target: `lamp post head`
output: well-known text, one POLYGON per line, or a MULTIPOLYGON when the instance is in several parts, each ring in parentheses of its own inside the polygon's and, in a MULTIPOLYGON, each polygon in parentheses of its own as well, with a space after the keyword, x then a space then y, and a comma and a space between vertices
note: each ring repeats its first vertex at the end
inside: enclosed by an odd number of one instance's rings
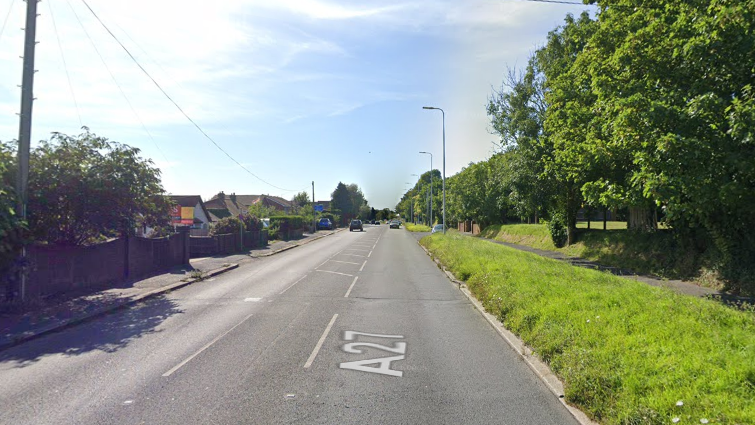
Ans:
POLYGON ((439 109, 435 107, 423 106, 423 109, 429 109, 427 110, 435 109, 439 109))

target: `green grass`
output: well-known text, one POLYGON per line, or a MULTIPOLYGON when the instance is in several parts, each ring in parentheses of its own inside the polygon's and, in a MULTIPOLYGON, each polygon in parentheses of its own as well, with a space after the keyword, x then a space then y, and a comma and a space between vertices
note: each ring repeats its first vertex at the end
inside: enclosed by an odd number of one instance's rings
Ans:
POLYGON ((430 232, 432 229, 428 226, 420 224, 405 223, 405 227, 407 231, 414 232, 430 232))
POLYGON ((450 233, 425 237, 420 241, 458 277, 466 281, 470 289, 490 313, 496 315, 507 328, 519 335, 564 382, 566 400, 604 424, 668 424, 678 416, 680 424, 698 423, 704 418, 713 423, 746 424, 755 422, 755 314, 732 309, 710 301, 682 295, 604 273, 573 266, 477 239, 450 233))
POLYGON ((600 230, 592 230, 580 229, 576 244, 558 249, 553 245, 546 226, 541 224, 490 225, 481 232, 482 237, 529 246, 540 249, 556 251, 597 262, 605 265, 631 269, 639 273, 651 273, 665 278, 693 280, 700 284, 720 289, 722 283, 716 280, 714 275, 706 271, 706 259, 703 254, 682 248, 669 231, 660 230, 651 234, 632 232, 620 229, 611 229, 604 231, 601 224, 600 230))

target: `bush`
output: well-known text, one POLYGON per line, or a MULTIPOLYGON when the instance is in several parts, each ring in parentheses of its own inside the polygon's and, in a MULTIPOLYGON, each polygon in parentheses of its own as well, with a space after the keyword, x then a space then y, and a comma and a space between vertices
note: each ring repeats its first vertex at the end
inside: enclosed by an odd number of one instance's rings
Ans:
POLYGON ((567 241, 568 237, 566 226, 566 221, 562 213, 555 213, 551 215, 551 220, 547 224, 548 229, 552 240, 554 245, 558 248, 564 247, 567 241))
POLYGON ((263 226, 261 220, 257 216, 251 215, 243 215, 242 220, 244 227, 246 231, 261 231, 263 226))
POLYGON ((242 223, 238 218, 234 217, 226 217, 219 220, 210 230, 210 236, 213 236, 223 234, 235 234, 239 233, 242 223))

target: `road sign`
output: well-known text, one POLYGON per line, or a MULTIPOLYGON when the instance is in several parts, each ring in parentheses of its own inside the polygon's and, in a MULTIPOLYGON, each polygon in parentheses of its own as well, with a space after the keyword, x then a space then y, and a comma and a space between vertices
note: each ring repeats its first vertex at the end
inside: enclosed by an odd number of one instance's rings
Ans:
POLYGON ((319 204, 315 205, 314 206, 314 210, 319 212, 323 212, 324 210, 324 209, 323 205, 319 204))

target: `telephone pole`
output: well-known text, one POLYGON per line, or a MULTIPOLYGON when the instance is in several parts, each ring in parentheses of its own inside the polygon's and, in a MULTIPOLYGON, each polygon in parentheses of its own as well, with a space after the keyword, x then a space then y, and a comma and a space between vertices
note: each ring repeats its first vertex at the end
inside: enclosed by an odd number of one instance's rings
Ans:
MULTIPOLYGON (((32 119, 33 94, 34 66, 36 39, 36 24, 38 0, 26 0, 27 6, 24 48, 20 114, 18 146, 17 213, 21 220, 26 220, 27 216, 28 186, 30 146, 32 119)), ((26 274, 22 266, 19 292, 20 300, 24 300, 26 296, 26 274)), ((25 259, 26 253, 25 248, 22 248, 21 259, 25 259)))

